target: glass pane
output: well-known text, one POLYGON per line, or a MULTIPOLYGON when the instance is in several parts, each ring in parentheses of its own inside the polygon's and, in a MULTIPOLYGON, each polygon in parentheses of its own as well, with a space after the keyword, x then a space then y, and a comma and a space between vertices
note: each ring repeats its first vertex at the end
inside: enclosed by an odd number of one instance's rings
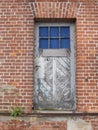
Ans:
POLYGON ((61 37, 67 36, 65 37, 70 37, 70 31, 69 27, 61 27, 60 29, 60 33, 61 37))
POLYGON ((59 28, 57 27, 50 27, 50 37, 59 37, 59 28))
POLYGON ((39 36, 42 37, 48 37, 48 27, 40 27, 39 30, 39 36))
POLYGON ((53 38, 55 39, 50 39, 50 48, 59 48, 59 39, 57 38, 53 38))
POLYGON ((41 38, 39 41, 39 48, 46 49, 48 48, 48 38, 41 38))
POLYGON ((60 48, 66 48, 70 49, 70 39, 69 38, 67 39, 61 39, 60 48))

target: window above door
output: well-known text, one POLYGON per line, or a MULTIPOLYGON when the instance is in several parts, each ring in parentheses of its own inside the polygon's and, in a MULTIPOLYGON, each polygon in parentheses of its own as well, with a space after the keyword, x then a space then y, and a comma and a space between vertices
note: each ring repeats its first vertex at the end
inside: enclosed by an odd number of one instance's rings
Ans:
POLYGON ((59 49, 63 48, 70 49, 70 27, 68 26, 58 26, 60 25, 56 26, 51 26, 52 25, 48 26, 43 26, 39 27, 39 48, 42 49, 59 49))
POLYGON ((72 39, 75 39, 73 32, 74 32, 74 24, 72 23, 36 23, 35 32, 35 39, 37 43, 35 46, 39 49, 40 53, 44 56, 52 56, 50 57, 57 56, 66 56, 66 53, 68 50, 69 54, 72 49, 74 45, 75 40, 72 39))

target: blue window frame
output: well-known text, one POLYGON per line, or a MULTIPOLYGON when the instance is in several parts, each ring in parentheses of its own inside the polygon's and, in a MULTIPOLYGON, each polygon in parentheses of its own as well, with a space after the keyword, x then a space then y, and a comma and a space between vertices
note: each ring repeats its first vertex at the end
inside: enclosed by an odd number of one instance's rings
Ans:
POLYGON ((68 26, 64 27, 66 26, 48 26, 50 27, 46 26, 43 26, 39 27, 39 48, 42 49, 59 49, 61 48, 70 49, 70 27, 68 26))

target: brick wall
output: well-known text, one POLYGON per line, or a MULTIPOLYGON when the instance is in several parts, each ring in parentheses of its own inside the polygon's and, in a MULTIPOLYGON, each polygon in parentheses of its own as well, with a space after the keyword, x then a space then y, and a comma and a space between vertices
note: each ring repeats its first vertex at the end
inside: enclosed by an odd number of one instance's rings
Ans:
POLYGON ((97 56, 98 50, 97 46, 98 38, 98 2, 96 1, 90 1, 82 0, 78 1, 76 0, 74 1, 70 0, 65 2, 63 1, 51 2, 51 0, 50 1, 49 3, 43 1, 31 3, 32 9, 33 11, 34 9, 34 17, 36 21, 61 21, 70 21, 76 19, 76 94, 77 104, 76 104, 78 113, 79 112, 98 112, 98 107, 97 92, 98 94, 97 85, 98 80, 97 75, 97 56))
POLYGON ((60 121, 56 122, 51 122, 47 121, 45 122, 46 121, 42 122, 37 123, 39 122, 35 123, 37 122, 29 122, 21 120, 11 120, 7 122, 0 122, 0 129, 7 130, 25 130, 23 129, 28 130, 67 130, 66 127, 67 129, 66 122, 67 121, 63 122, 58 122, 60 121))
POLYGON ((76 104, 77 112, 91 112, 95 113, 98 112, 98 98, 97 100, 98 92, 98 71, 97 73, 98 65, 98 44, 97 46, 98 40, 98 1, 96 0, 47 0, 32 0, 1 0, 0 3, 0 111, 3 112, 10 110, 10 108, 16 105, 20 106, 24 108, 24 112, 29 113, 32 111, 33 101, 33 75, 34 77, 33 68, 33 61, 34 53, 33 49, 34 43, 34 22, 39 21, 56 21, 60 22, 65 21, 71 21, 76 20, 76 104))
POLYGON ((31 112, 32 107, 33 91, 33 49, 34 41, 33 36, 34 36, 33 32, 34 28, 33 13, 31 8, 31 4, 26 2, 20 1, 5 0, 1 0, 3 1, 0 1, 0 111, 4 111, 9 110, 9 109, 17 104, 23 107, 25 112, 31 112))
POLYGON ((70 116, 72 117, 66 116, 65 118, 60 117, 57 122, 56 117, 52 117, 52 119, 49 118, 48 121, 46 117, 44 119, 41 117, 28 117, 26 120, 26 116, 24 121, 24 117, 15 119, 9 118, 5 116, 6 117, 1 117, 0 115, 0 119, 2 118, 3 121, 0 120, 0 129, 3 130, 25 130, 23 129, 28 130, 70 130, 74 129, 75 130, 98 130, 98 117, 96 116, 80 116, 76 117, 70 116), (69 119, 72 118, 70 123, 69 119), (84 122, 85 121, 87 122, 84 122))

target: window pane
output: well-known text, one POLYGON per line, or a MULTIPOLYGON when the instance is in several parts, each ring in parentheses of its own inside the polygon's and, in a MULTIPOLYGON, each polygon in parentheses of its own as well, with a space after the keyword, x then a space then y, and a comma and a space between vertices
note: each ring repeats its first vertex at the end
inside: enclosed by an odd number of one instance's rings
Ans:
POLYGON ((59 48, 59 39, 57 38, 53 39, 50 39, 50 48, 59 48))
POLYGON ((50 37, 58 37, 59 35, 59 28, 57 27, 50 27, 50 37))
POLYGON ((48 27, 40 27, 39 30, 39 36, 42 37, 48 37, 48 27))
POLYGON ((67 36, 65 37, 70 37, 70 31, 69 27, 61 27, 60 29, 60 33, 61 37, 67 36))
POLYGON ((60 49, 61 48, 66 48, 70 49, 70 39, 61 39, 60 49))
POLYGON ((39 41, 39 48, 46 49, 48 48, 48 38, 41 38, 39 41))

